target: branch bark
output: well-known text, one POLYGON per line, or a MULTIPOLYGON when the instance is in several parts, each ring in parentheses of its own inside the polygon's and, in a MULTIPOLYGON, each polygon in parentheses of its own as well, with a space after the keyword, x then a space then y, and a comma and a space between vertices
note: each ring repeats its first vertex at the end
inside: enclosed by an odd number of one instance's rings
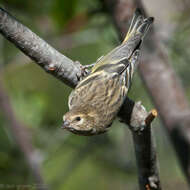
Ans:
MULTIPOLYGON (((190 129, 190 110, 188 102, 183 89, 180 83, 179 79, 172 68, 168 62, 168 58, 166 53, 161 47, 156 34, 156 30, 152 30, 147 39, 145 45, 145 50, 144 54, 143 63, 139 65, 139 70, 142 78, 151 96, 153 101, 157 108, 161 119, 168 132, 178 156, 180 162, 185 175, 189 184, 190 184, 190 129)), ((126 33, 127 29, 127 23, 129 18, 130 18, 136 7, 142 8, 146 14, 146 12, 140 0, 125 0, 127 1, 119 0, 102 0, 105 8, 109 14, 112 18, 117 30, 121 40, 123 39, 126 33)))
POLYGON ((4 9, 0 8, 0 33, 6 38, 10 41, 25 54, 28 56, 33 60, 47 72, 58 78, 65 83, 73 87, 78 83, 78 80, 81 76, 81 71, 80 66, 81 66, 79 62, 73 62, 72 60, 60 53, 39 37, 29 29, 16 20, 16 19, 7 12, 4 9))
POLYGON ((136 103, 131 100, 127 98, 127 100, 124 104, 118 115, 122 120, 124 122, 129 125, 132 132, 135 150, 137 165, 138 171, 139 185, 139 189, 142 190, 161 190, 161 186, 159 176, 158 168, 157 164, 156 149, 154 140, 152 136, 151 125, 151 123, 156 116, 157 116, 157 112, 154 110, 151 112, 149 114, 141 104, 141 102, 136 103))

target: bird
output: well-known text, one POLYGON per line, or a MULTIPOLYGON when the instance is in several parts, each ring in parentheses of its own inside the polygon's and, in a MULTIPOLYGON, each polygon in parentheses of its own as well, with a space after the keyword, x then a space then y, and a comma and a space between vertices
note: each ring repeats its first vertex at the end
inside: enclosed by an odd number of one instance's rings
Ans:
POLYGON ((69 110, 63 117, 63 123, 62 128, 67 130, 75 134, 80 135, 87 136, 96 135, 107 132, 117 115, 125 99, 130 88, 134 71, 137 66, 139 62, 140 50, 143 39, 149 28, 154 21, 153 17, 144 18, 143 14, 141 13, 140 9, 136 9, 135 13, 133 15, 129 29, 126 36, 124 40, 121 44, 106 55, 97 60, 95 64, 88 75, 78 83, 74 90, 70 94, 68 102, 69 110))

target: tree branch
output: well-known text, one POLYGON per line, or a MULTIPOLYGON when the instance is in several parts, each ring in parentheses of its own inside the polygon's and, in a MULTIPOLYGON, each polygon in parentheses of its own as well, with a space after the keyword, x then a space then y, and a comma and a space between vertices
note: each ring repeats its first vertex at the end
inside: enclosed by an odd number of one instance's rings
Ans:
POLYGON ((81 77, 81 73, 80 64, 79 62, 74 62, 70 59, 60 53, 56 50, 35 34, 29 29, 20 23, 12 16, 7 12, 4 9, 0 8, 0 33, 6 38, 10 41, 25 54, 31 58, 33 60, 47 72, 60 79, 60 80, 73 87, 77 84, 80 77, 81 77))
MULTIPOLYGON (((183 170, 186 176, 188 183, 190 184, 190 129, 190 110, 187 98, 177 76, 172 68, 168 62, 168 58, 165 51, 161 48, 160 44, 156 35, 156 31, 152 29, 152 33, 149 33, 146 43, 143 61, 143 64, 139 64, 139 70, 142 78, 159 112, 160 117, 170 136, 176 151, 181 164, 183 170)), ((116 27, 121 40, 123 39, 126 33, 127 29, 127 24, 128 20, 132 15, 136 7, 142 8, 146 14, 146 12, 140 0, 128 0, 124 1, 120 0, 102 0, 106 9, 112 18, 116 27)))
POLYGON ((151 112, 149 114, 141 104, 141 102, 134 103, 131 99, 127 99, 124 104, 118 115, 122 118, 122 121, 129 125, 133 135, 133 138, 137 163, 140 190, 161 190, 161 186, 159 176, 157 164, 156 152, 155 143, 152 137, 151 127, 151 123, 156 116, 157 116, 157 112, 154 110, 151 112))
POLYGON ((48 188, 47 187, 44 182, 43 178, 41 174, 38 158, 37 159, 36 154, 35 149, 34 149, 30 140, 30 137, 29 132, 25 126, 24 126, 17 120, 15 115, 11 107, 11 105, 8 97, 1 83, 1 79, 0 81, 0 106, 2 110, 5 117, 9 123, 9 128, 14 138, 20 149, 23 153, 30 169, 34 177, 36 184, 35 183, 35 188, 39 190, 45 190, 48 188))

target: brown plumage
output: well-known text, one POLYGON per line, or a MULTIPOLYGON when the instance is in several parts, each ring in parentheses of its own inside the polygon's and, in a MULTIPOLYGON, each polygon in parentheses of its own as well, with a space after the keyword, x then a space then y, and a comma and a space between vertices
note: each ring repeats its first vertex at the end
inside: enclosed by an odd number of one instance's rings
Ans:
POLYGON ((71 94, 69 98, 69 112, 66 113, 63 118, 64 123, 62 127, 76 134, 83 135, 93 135, 103 133, 109 128, 112 123, 125 99, 130 86, 134 70, 138 62, 140 46, 143 38, 150 25, 153 21, 152 17, 145 19, 143 17, 138 9, 134 14, 131 25, 125 39, 123 43, 108 54, 97 61, 95 65, 92 69, 90 74, 86 78, 79 82, 75 89, 71 94))

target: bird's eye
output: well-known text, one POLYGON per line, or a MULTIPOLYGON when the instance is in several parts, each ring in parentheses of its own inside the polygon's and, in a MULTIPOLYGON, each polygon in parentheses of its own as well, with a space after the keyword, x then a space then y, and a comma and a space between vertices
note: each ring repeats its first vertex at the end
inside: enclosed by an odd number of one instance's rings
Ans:
POLYGON ((76 121, 80 121, 81 120, 81 116, 80 118, 79 116, 75 118, 76 121))

